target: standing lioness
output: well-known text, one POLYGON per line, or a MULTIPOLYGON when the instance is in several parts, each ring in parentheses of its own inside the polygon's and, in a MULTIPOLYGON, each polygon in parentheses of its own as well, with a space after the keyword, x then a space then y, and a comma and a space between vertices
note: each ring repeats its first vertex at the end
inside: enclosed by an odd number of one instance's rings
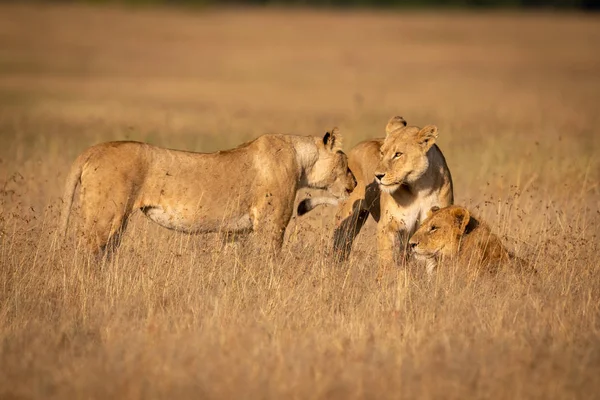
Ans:
POLYGON ((303 187, 326 189, 336 197, 343 198, 355 188, 355 179, 348 167, 346 155, 340 150, 341 135, 335 129, 321 137, 274 134, 264 135, 234 149, 208 154, 171 150, 137 142, 112 142, 100 144, 87 149, 76 159, 67 178, 62 217, 62 233, 66 233, 72 201, 77 184, 81 186, 80 202, 84 221, 82 233, 91 252, 100 253, 109 245, 116 246, 130 214, 138 208, 155 222, 167 228, 190 233, 219 231, 232 232, 254 231, 263 243, 275 250, 281 249, 285 229, 292 215, 296 191, 303 187))
MULTIPOLYGON (((349 197, 340 203, 336 215, 336 228, 334 234, 334 252, 338 258, 344 260, 349 256, 354 240, 370 214, 378 222, 377 235, 377 244, 380 269, 384 269, 395 263, 396 256, 405 251, 408 239, 426 217, 427 212, 432 206, 444 207, 453 204, 453 187, 451 175, 442 152, 435 143, 438 136, 437 127, 430 125, 423 128, 408 125, 402 117, 393 117, 387 122, 385 139, 375 139, 361 142, 348 152, 349 166, 357 180, 357 187, 349 197)), ((317 205, 338 203, 338 201, 321 197, 303 200, 297 209, 300 215, 309 211, 317 205)))
POLYGON ((398 250, 405 256, 409 238, 426 218, 428 212, 433 206, 444 207, 453 204, 453 185, 451 175, 442 152, 435 143, 438 137, 438 127, 429 124, 423 128, 408 126, 401 117, 393 117, 386 126, 387 135, 380 149, 380 160, 374 174, 381 191, 380 204, 381 213, 378 223, 377 237, 380 268, 385 268, 393 263, 398 250))

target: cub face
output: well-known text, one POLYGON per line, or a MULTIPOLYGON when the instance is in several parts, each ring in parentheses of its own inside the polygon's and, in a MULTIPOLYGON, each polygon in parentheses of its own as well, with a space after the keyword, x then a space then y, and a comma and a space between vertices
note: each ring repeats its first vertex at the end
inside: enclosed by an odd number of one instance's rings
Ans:
POLYGON ((447 257, 451 258, 458 255, 460 242, 463 235, 470 220, 470 216, 469 212, 466 208, 458 206, 451 206, 441 209, 434 207, 429 211, 427 218, 414 234, 409 241, 409 246, 412 251, 417 257, 429 259, 447 257))
POLYGON ((348 160, 347 156, 341 149, 341 135, 336 127, 330 132, 328 132, 324 135, 323 140, 317 143, 318 153, 318 158, 312 169, 307 175, 307 180, 310 187, 315 188, 325 189, 337 198, 343 198, 347 197, 349 193, 353 191, 356 185, 356 180, 348 165, 348 160))
POLYGON ((438 136, 437 126, 429 125, 421 129, 414 126, 406 126, 406 121, 400 117, 392 117, 386 127, 386 137, 380 149, 381 158, 375 173, 375 178, 381 190, 390 193, 395 192, 401 185, 414 183, 427 171, 429 164, 427 153, 434 144, 438 136))

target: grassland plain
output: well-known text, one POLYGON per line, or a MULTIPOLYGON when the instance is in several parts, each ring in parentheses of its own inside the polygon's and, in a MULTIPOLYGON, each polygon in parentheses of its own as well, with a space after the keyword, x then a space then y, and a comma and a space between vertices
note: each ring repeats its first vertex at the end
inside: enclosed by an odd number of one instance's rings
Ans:
POLYGON ((193 13, 176 10, 4 5, 0 6, 0 398, 208 398, 425 398, 596 398, 600 390, 600 160, 600 51, 600 19, 576 14, 388 13, 281 10, 211 10, 193 13), (328 206, 289 223, 282 259, 250 252, 215 235, 190 236, 167 231, 135 215, 115 259, 97 266, 82 254, 74 228, 64 249, 54 242, 66 171, 77 154, 94 143, 116 139, 141 140, 173 148, 207 151, 231 147, 269 131, 317 135, 336 125, 346 134, 345 149, 366 138, 382 135, 387 118, 398 113, 414 125, 436 124, 440 130, 439 142, 454 176, 456 201, 477 211, 516 253, 537 265, 537 276, 524 276, 508 271, 473 281, 450 264, 429 281, 419 266, 399 267, 378 284, 375 280, 374 225, 371 220, 359 237, 350 263, 335 268, 326 257, 334 211, 328 206))

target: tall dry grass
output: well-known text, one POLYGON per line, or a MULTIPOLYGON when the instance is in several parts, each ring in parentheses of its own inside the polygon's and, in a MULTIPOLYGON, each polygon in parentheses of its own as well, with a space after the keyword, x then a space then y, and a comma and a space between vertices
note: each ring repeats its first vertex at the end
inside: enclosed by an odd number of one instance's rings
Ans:
POLYGON ((281 11, 211 11, 194 14, 173 10, 137 10, 38 5, 0 7, 0 398, 458 398, 595 398, 600 387, 600 257, 598 253, 600 84, 599 19, 575 14, 447 14, 281 11), (163 146, 201 151, 230 147, 268 131, 319 135, 336 124, 346 135, 346 148, 366 138, 381 135, 388 117, 401 113, 412 125, 438 124, 441 145, 453 173, 457 203, 466 204, 491 225, 513 251, 532 261, 540 272, 534 277, 507 271, 473 281, 450 265, 429 281, 417 265, 391 272, 379 285, 375 280, 374 225, 371 220, 358 238, 350 263, 336 268, 326 256, 334 210, 327 207, 291 221, 281 260, 246 250, 243 243, 226 243, 217 235, 190 236, 166 231, 136 214, 114 259, 100 264, 88 260, 78 244, 75 220, 65 249, 54 243, 64 177, 73 158, 88 145, 112 139, 144 140, 163 146))

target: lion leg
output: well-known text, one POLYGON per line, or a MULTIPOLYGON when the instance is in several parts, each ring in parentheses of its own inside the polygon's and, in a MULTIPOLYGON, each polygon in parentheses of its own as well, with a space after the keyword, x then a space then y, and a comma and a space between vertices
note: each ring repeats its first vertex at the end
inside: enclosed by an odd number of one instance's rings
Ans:
POLYGON ((382 277, 385 272, 393 268, 396 264, 396 256, 398 253, 399 247, 401 247, 400 240, 405 234, 403 224, 395 219, 382 220, 378 223, 377 232, 377 242, 378 264, 378 279, 382 277))
POLYGON ((253 241, 258 249, 265 249, 278 255, 282 247, 286 228, 293 212, 294 198, 288 199, 288 202, 283 199, 265 198, 253 209, 253 241))
POLYGON ((127 227, 130 212, 126 214, 123 214, 121 218, 114 220, 111 226, 110 234, 105 250, 109 256, 111 255, 120 247, 123 235, 127 227))
POLYGON ((103 256, 104 254, 113 252, 120 245, 120 241, 123 224, 119 218, 115 218, 113 217, 106 221, 98 219, 90 219, 84 223, 83 236, 89 252, 98 256, 103 256))
POLYGON ((117 249, 120 244, 122 233, 126 227, 128 217, 131 211, 127 209, 127 202, 115 202, 109 206, 102 205, 97 208, 90 202, 86 202, 83 197, 82 205, 84 221, 82 234, 87 245, 89 252, 99 257, 109 255, 117 249))
POLYGON ((265 222, 258 224, 253 230, 251 237, 250 243, 252 247, 251 253, 262 255, 268 254, 268 255, 277 257, 280 255, 283 244, 285 232, 285 227, 275 223, 265 221, 265 222))
POLYGON ((402 227, 396 232, 395 252, 396 263, 401 263, 403 266, 407 263, 410 257, 409 247, 409 240, 412 233, 408 231, 402 227))
POLYGON ((333 254, 336 261, 346 261, 350 254, 354 239, 358 235, 370 212, 365 207, 365 187, 360 182, 350 196, 339 204, 335 217, 335 222, 336 226, 334 231, 333 246, 333 254))
POLYGON ((369 211, 363 208, 364 202, 362 198, 357 200, 343 204, 336 216, 337 225, 334 231, 334 236, 333 251, 336 262, 348 260, 354 240, 364 225, 369 215, 369 211), (350 211, 346 210, 350 207, 350 211), (342 216, 346 216, 344 219, 342 216))

